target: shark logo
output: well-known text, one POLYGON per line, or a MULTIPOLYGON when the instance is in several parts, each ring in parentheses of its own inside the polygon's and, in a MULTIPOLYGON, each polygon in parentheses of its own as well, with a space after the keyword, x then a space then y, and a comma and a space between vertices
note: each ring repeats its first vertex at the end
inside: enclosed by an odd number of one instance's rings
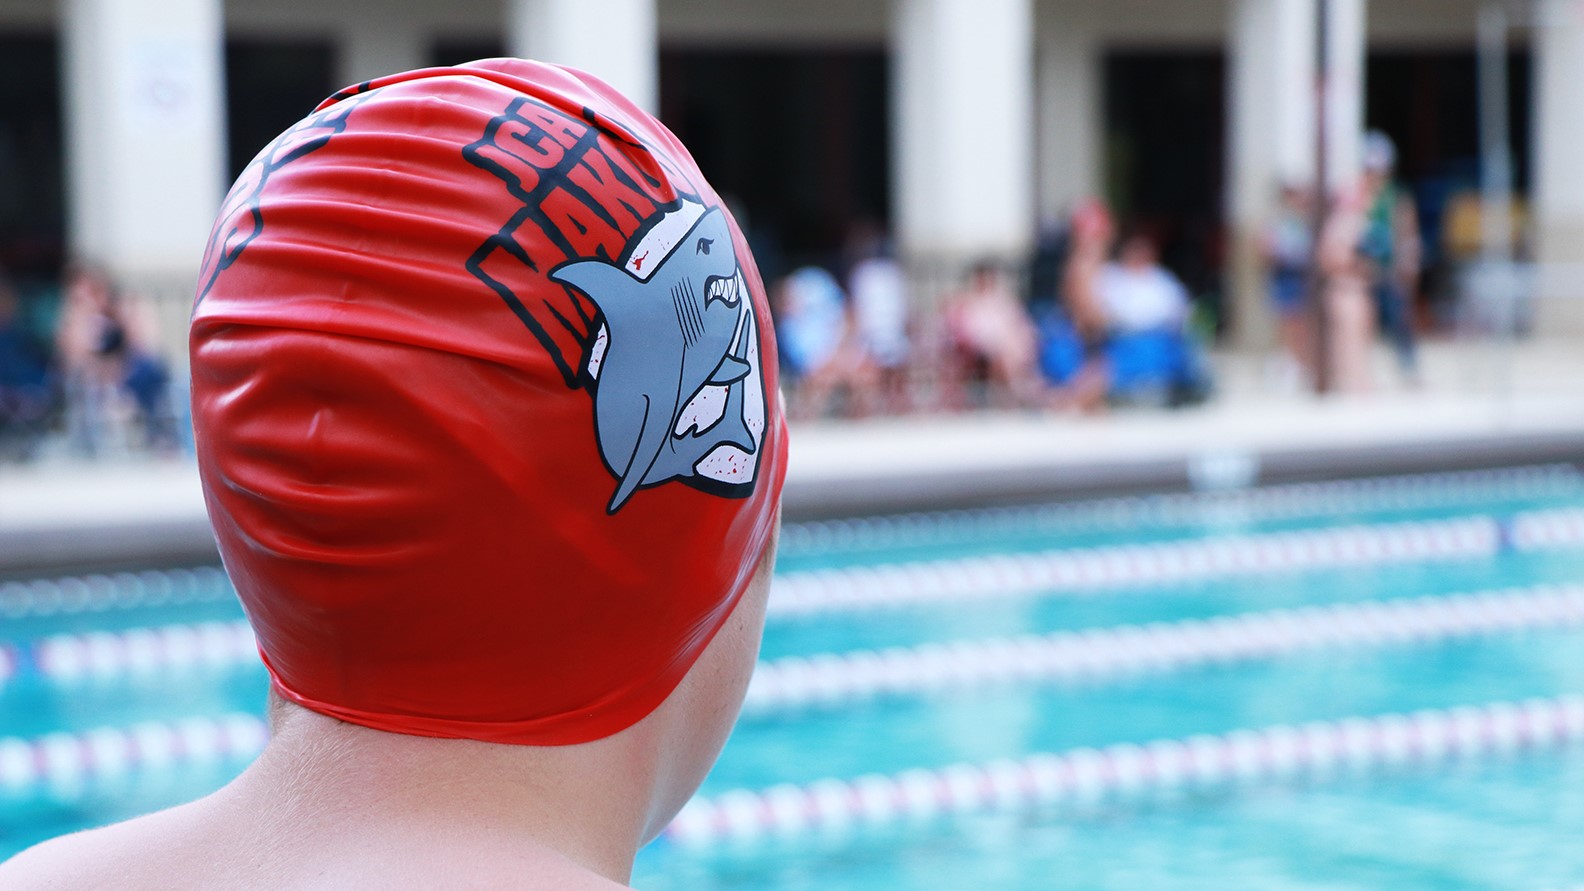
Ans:
POLYGON ((598 307, 602 320, 588 359, 588 373, 593 378, 597 440, 603 461, 618 481, 607 512, 620 510, 637 489, 676 480, 718 494, 745 495, 752 489, 765 430, 765 393, 760 367, 758 323, 724 212, 685 200, 656 220, 627 246, 618 262, 582 258, 558 265, 548 277, 581 292, 598 307))
POLYGON ((606 512, 619 511, 639 489, 675 482, 725 497, 746 497, 753 492, 767 426, 766 396, 760 356, 760 326, 725 211, 705 204, 691 179, 697 174, 650 150, 624 126, 586 107, 577 113, 518 96, 463 151, 464 160, 502 182, 516 206, 510 218, 469 257, 467 269, 499 295, 545 351, 569 388, 588 392, 593 400, 596 451, 616 482, 606 512), (549 286, 522 287, 535 279, 549 278, 549 286))

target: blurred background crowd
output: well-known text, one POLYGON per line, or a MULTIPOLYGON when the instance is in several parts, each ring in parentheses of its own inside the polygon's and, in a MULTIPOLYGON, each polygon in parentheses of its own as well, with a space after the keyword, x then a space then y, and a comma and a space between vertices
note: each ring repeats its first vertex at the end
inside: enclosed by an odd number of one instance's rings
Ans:
POLYGON ((507 54, 548 57, 593 69, 656 111, 687 143, 748 230, 776 311, 792 414, 799 420, 990 409, 1094 415, 1119 406, 1178 407, 1218 398, 1228 387, 1299 395, 1442 386, 1426 374, 1421 345, 1580 335, 1584 322, 1571 275, 1584 251, 1584 184, 1568 160, 1584 107, 1584 4, 1570 0, 1063 0, 796 2, 461 0, 446 6, 391 0, 377 17, 352 0, 58 0, 0 1, 0 270, 0 461, 181 452, 185 446, 183 326, 205 233, 225 185, 266 141, 340 86, 395 69, 507 54))

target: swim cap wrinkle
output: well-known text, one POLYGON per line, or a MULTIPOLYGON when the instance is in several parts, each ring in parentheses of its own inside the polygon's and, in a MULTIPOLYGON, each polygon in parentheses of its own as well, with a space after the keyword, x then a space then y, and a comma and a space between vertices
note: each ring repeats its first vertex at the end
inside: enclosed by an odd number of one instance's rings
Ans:
POLYGON ((776 351, 764 288, 740 228, 666 128, 591 76, 514 59, 398 74, 341 91, 259 153, 228 194, 204 258, 190 332, 194 421, 200 473, 218 544, 275 686, 285 698, 337 718, 389 731, 523 744, 566 744, 601 738, 639 721, 670 694, 732 612, 771 537, 785 469, 786 433, 778 398, 776 351))

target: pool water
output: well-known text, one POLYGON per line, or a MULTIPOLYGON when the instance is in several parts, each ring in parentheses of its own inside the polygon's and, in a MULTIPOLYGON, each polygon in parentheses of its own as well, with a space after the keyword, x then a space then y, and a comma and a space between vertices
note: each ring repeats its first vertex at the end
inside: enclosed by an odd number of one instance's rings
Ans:
MULTIPOLYGON (((829 828, 698 841, 669 834, 641 852, 632 884, 639 889, 867 889, 1224 888, 1565 889, 1584 882, 1584 749, 1577 743, 1242 782, 1161 787, 1151 791, 829 828)), ((1584 693, 1584 622, 1547 620, 1489 633, 1390 641, 1367 637, 1278 653, 1069 677, 1015 676, 748 710, 699 795, 706 802, 782 784, 799 785, 1159 740, 1584 693)), ((885 566, 1310 530, 1474 517, 1506 521, 1537 510, 1584 508, 1584 476, 1565 466, 1173 497, 796 525, 785 531, 778 583, 846 567, 885 566)), ((1502 590, 1520 594, 1584 582, 1584 542, 1381 563, 1207 575, 1179 581, 1056 589, 771 615, 761 652, 764 661, 1140 625, 1173 634, 1196 620, 1307 607, 1337 607, 1502 590)), ((267 678, 255 661, 125 672, 67 680, 43 675, 30 654, 49 636, 233 620, 241 615, 233 600, 73 611, 24 608, 0 586, 0 641, 19 665, 0 685, 0 735, 32 742, 54 734, 234 712, 261 713, 267 678)), ((0 858, 53 835, 124 818, 208 792, 245 766, 238 756, 0 784, 0 858)))

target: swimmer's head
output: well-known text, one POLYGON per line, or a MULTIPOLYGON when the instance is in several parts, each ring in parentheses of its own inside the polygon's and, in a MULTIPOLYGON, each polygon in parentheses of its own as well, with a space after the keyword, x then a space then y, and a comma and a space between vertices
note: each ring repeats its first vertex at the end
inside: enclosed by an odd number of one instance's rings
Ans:
POLYGON ((568 69, 517 60, 495 60, 386 77, 339 92, 259 153, 229 193, 205 255, 191 329, 194 422, 201 476, 220 551, 256 633, 275 688, 284 699, 342 720, 392 732, 533 745, 573 744, 612 735, 647 716, 675 689, 729 618, 771 544, 785 465, 786 434, 777 392, 775 345, 763 286, 741 231, 674 135, 599 81, 568 69))

